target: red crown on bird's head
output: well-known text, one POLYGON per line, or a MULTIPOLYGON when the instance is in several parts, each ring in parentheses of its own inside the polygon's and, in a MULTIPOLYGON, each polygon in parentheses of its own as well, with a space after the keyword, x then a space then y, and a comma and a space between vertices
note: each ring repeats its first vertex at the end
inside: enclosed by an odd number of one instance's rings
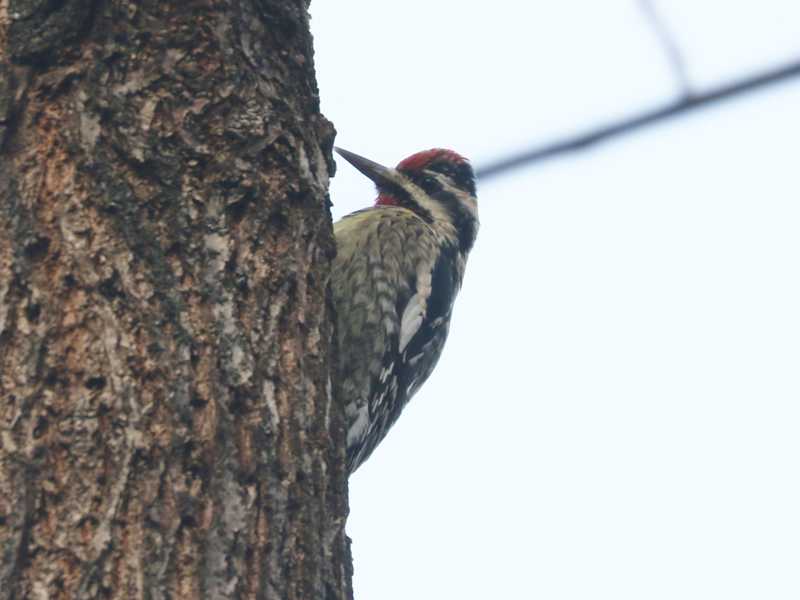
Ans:
POLYGON ((456 164, 467 164, 468 160, 456 152, 452 150, 440 148, 435 148, 429 150, 418 152, 404 159, 398 164, 396 168, 401 171, 413 171, 422 170, 428 165, 439 160, 442 160, 456 164))

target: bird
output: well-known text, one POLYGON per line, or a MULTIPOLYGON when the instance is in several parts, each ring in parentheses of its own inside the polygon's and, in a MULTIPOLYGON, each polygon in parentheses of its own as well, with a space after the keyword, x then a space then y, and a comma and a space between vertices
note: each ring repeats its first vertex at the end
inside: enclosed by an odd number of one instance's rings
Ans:
POLYGON ((376 449, 409 401, 431 374, 438 361, 447 337, 455 299, 461 287, 467 260, 475 242, 479 226, 475 176, 469 161, 455 151, 439 148, 417 152, 390 168, 338 147, 337 153, 376 184, 377 196, 373 206, 349 214, 333 225, 337 253, 331 270, 331 288, 336 330, 332 371, 334 400, 343 408, 346 421, 347 472, 351 475, 376 449))

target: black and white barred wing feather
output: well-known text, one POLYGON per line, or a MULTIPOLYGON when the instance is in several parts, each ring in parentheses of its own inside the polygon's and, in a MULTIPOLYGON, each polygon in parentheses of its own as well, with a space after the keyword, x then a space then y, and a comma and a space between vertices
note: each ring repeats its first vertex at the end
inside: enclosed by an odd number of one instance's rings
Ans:
POLYGON ((366 460, 397 419, 408 400, 429 376, 440 355, 447 333, 452 305, 460 278, 452 270, 453 259, 436 251, 442 244, 435 231, 413 212, 401 207, 377 207, 354 213, 335 224, 337 255, 333 268, 332 289, 335 307, 348 307, 347 314, 337 314, 337 374, 335 397, 343 402, 348 426, 347 437, 348 468, 351 473, 366 460))

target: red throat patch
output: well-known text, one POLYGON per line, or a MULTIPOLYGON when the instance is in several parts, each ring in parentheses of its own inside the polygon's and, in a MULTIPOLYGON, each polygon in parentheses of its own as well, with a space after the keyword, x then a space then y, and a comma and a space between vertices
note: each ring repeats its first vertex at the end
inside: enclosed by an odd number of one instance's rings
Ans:
POLYGON ((387 193, 384 192, 379 194, 374 205, 379 206, 395 206, 399 205, 397 198, 387 193))

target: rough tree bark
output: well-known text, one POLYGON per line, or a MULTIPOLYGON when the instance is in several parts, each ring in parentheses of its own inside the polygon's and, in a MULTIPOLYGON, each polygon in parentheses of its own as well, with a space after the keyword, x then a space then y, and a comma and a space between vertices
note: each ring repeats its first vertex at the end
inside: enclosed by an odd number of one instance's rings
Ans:
POLYGON ((331 402, 328 368, 331 329, 326 292, 328 267, 334 250, 327 200, 333 129, 319 113, 306 0, 57 0, 0 0, 0 519, 0 598, 209 598, 342 599, 350 597, 350 560, 343 531, 347 508, 341 416, 331 402))

